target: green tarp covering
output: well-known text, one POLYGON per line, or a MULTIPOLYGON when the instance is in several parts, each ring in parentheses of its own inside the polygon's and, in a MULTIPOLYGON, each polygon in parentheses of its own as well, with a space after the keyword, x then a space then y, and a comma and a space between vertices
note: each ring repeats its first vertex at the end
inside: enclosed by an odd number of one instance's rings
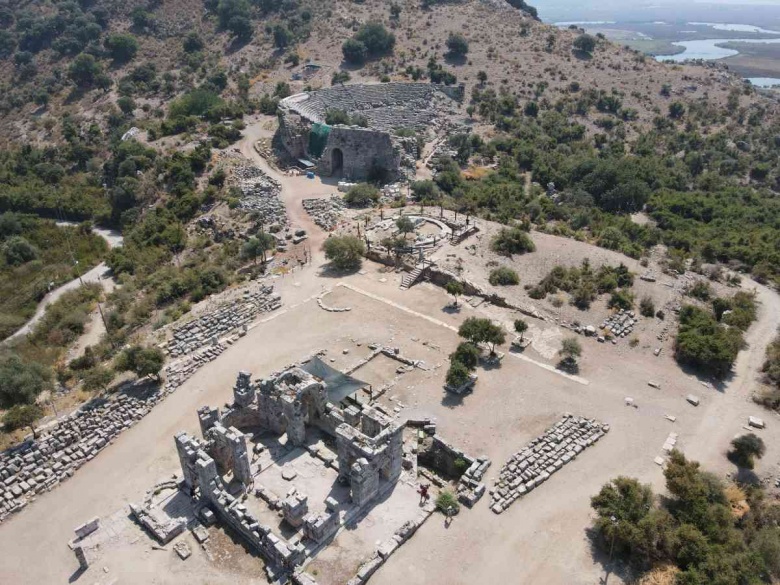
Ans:
POLYGON ((331 128, 329 125, 321 123, 315 123, 312 126, 309 136, 309 141, 308 152, 310 156, 317 158, 321 157, 326 145, 331 128))

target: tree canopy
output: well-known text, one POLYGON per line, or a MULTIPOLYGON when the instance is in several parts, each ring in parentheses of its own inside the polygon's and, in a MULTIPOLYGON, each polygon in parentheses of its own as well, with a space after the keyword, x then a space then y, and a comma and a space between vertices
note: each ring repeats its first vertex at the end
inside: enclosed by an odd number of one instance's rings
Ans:
POLYGON ((354 236, 346 235, 342 236, 332 236, 325 240, 323 247, 326 257, 332 264, 336 268, 340 270, 354 270, 360 267, 365 250, 365 245, 363 241, 354 236))
POLYGON ((469 44, 465 37, 459 33, 450 33, 446 42, 446 45, 450 54, 456 57, 463 57, 469 52, 469 44))
POLYGON ((135 345, 123 351, 116 359, 114 366, 117 371, 131 371, 141 378, 151 376, 159 379, 159 375, 163 367, 165 358, 163 352, 158 348, 135 345))
POLYGON ((392 52, 395 42, 395 36, 390 32, 379 22, 372 21, 363 25, 355 34, 343 44, 342 49, 345 60, 351 63, 362 64, 366 59, 382 56, 392 52))
POLYGON ((51 388, 52 380, 52 374, 50 370, 37 362, 25 361, 15 354, 10 354, 0 359, 0 408, 10 408, 16 405, 32 404, 40 393, 51 388))
POLYGON ((460 336, 466 339, 475 345, 482 343, 487 343, 490 347, 491 354, 495 353, 495 349, 496 345, 504 344, 505 339, 505 331, 501 326, 494 323, 489 319, 473 317, 468 317, 461 325, 458 332, 460 336))
POLYGON ((670 454, 664 473, 669 496, 659 502, 649 486, 640 484, 635 478, 618 477, 605 486, 590 502, 596 514, 594 528, 596 544, 641 571, 662 563, 670 563, 679 569, 675 582, 682 584, 714 584, 763 583, 780 576, 780 565, 777 554, 780 549, 780 532, 776 524, 776 514, 765 500, 759 487, 747 494, 750 512, 741 518, 730 509, 723 484, 716 476, 701 470, 697 462, 687 460, 683 454, 675 450, 670 454))

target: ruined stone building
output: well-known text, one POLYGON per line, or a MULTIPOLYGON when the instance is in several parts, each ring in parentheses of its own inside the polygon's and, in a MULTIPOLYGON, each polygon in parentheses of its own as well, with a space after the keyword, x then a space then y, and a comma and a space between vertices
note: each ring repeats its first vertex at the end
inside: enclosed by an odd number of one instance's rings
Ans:
POLYGON ((175 438, 183 475, 183 487, 219 518, 243 536, 249 545, 262 554, 269 563, 284 570, 292 570, 306 559, 306 542, 321 543, 334 534, 346 519, 360 513, 387 489, 392 488, 402 472, 404 426, 372 407, 351 405, 343 408, 329 401, 329 388, 325 382, 299 367, 292 367, 255 383, 248 372, 240 372, 234 388, 234 403, 222 411, 204 406, 198 412, 203 441, 180 432, 175 438), (335 442, 337 457, 327 463, 338 472, 337 483, 348 486, 350 502, 344 504, 328 498, 318 513, 310 512, 307 495, 294 488, 278 504, 288 525, 301 530, 300 538, 286 540, 258 520, 241 500, 253 487, 257 496, 263 491, 258 485, 264 470, 252 464, 248 442, 249 434, 265 431, 284 436, 288 447, 307 447, 307 429, 317 431, 335 442))
POLYGON ((399 83, 342 85, 299 94, 283 99, 279 106, 279 138, 290 156, 299 160, 305 159, 315 164, 319 173, 324 176, 339 176, 349 180, 361 181, 373 177, 384 177, 388 180, 397 179, 407 171, 414 171, 417 154, 417 140, 409 131, 423 132, 432 128, 443 119, 442 114, 456 105, 453 99, 462 99, 462 87, 452 88, 424 83, 399 83), (351 125, 328 125, 326 119, 329 110, 337 110, 350 116, 351 125))

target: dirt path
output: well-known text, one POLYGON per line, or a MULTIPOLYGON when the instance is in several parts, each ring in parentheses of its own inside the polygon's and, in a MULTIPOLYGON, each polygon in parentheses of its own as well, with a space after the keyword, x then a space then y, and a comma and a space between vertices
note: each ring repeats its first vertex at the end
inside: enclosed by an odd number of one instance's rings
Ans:
MULTIPOLYGON (((0 345, 7 343, 18 337, 29 334, 44 315, 48 306, 60 298, 68 291, 76 289, 84 283, 99 283, 107 293, 113 290, 115 283, 108 275, 109 269, 106 263, 102 262, 84 274, 64 284, 46 295, 39 303, 35 313, 25 325, 0 343, 0 345)), ((123 236, 114 230, 98 228, 93 228, 94 232, 104 238, 110 248, 121 246, 123 242, 123 236)), ((75 222, 61 221, 56 224, 60 226, 77 226, 75 222)))
MULTIPOLYGON (((738 356, 734 369, 734 375, 719 391, 702 388, 702 397, 710 399, 707 414, 696 429, 695 438, 686 450, 688 454, 708 467, 720 470, 733 470, 733 466, 724 457, 726 451, 732 438, 744 430, 748 416, 755 415, 768 420, 771 414, 758 405, 752 402, 752 394, 756 387, 757 377, 765 360, 766 348, 775 337, 780 326, 780 295, 762 286, 754 284, 750 287, 756 291, 759 308, 757 319, 747 332, 745 338, 747 347, 738 356)), ((771 422, 777 424, 776 420, 771 422)))
POLYGON ((254 146, 259 139, 272 136, 273 132, 263 127, 266 121, 262 118, 259 122, 248 124, 244 131, 244 137, 237 145, 242 155, 260 168, 263 172, 281 183, 281 198, 285 205, 290 223, 294 228, 300 228, 306 230, 313 255, 317 259, 321 254, 321 247, 323 242, 327 237, 327 233, 315 223, 303 207, 302 203, 303 199, 326 197, 338 192, 337 185, 324 182, 318 175, 313 179, 309 179, 304 176, 288 176, 270 166, 268 162, 257 151, 254 146))

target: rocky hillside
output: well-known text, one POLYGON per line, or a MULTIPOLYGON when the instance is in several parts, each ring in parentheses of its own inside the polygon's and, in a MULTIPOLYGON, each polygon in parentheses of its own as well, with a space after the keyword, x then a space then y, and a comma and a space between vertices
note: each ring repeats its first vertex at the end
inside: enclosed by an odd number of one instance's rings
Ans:
MULTIPOLYGON (((579 31, 561 31, 543 24, 503 0, 465 0, 461 2, 354 0, 312 1, 180 0, 153 2, 98 0, 83 11, 76 3, 16 3, 4 9, 0 23, 0 76, 4 81, 0 103, 0 141, 55 143, 62 138, 57 122, 67 115, 82 116, 82 123, 108 128, 113 111, 131 109, 137 126, 160 119, 172 98, 216 76, 224 97, 273 95, 278 83, 288 83, 291 91, 331 84, 334 73, 347 72, 351 80, 423 79, 429 76, 431 58, 436 60, 435 70, 470 89, 479 84, 478 72, 487 73, 487 87, 525 101, 539 99, 553 105, 575 93, 593 90, 618 98, 627 116, 629 133, 649 124, 674 98, 711 110, 724 109, 734 88, 742 88, 742 81, 717 67, 685 67, 665 65, 599 38, 591 56, 572 49, 579 31), (364 22, 381 21, 395 36, 395 49, 357 66, 343 62, 342 45, 364 22), (451 33, 462 33, 469 46, 465 57, 448 56, 447 39, 451 33), (71 72, 74 63, 93 71, 71 72), (133 98, 133 104, 119 101, 122 96, 133 98)), ((758 103, 774 112, 775 103, 753 96, 740 96, 741 104, 758 103)))

